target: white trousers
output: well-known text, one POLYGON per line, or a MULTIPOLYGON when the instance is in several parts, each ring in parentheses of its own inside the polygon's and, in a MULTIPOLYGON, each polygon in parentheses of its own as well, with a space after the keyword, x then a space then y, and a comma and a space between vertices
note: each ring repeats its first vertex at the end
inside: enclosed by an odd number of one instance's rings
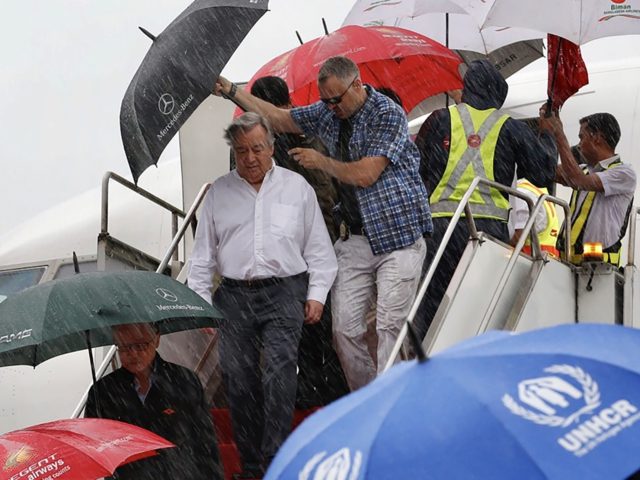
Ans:
POLYGON ((338 262, 338 273, 332 289, 332 315, 334 344, 349 386, 352 391, 365 385, 375 378, 376 374, 381 372, 387 362, 400 331, 407 317, 418 287, 422 266, 426 252, 425 240, 421 238, 412 245, 386 254, 374 255, 365 236, 354 235, 345 241, 339 239, 334 246, 338 262), (376 313, 377 353, 377 367, 367 347, 366 335, 367 329, 366 315, 375 307, 376 313))

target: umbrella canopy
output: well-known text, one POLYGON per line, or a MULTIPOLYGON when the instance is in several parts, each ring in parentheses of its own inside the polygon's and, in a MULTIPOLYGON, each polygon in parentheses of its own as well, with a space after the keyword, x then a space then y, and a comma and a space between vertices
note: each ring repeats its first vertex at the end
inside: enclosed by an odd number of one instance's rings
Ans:
POLYGON ((91 346, 112 345, 111 327, 121 324, 134 323, 156 323, 161 334, 203 327, 216 327, 222 315, 191 289, 167 276, 152 272, 138 271, 120 272, 97 272, 81 274, 35 286, 9 297, 0 304, 0 366, 15 365, 36 365, 58 355, 87 348, 87 331, 90 336, 91 346))
POLYGON ((95 479, 111 475, 118 466, 157 454, 155 450, 176 446, 157 435, 140 427, 113 420, 81 418, 60 420, 34 426, 0 435, 0 480, 44 479, 81 480, 95 479))
POLYGON ((407 113, 427 97, 447 91, 462 88, 462 81, 458 68, 462 62, 458 55, 437 42, 414 32, 394 27, 364 27, 351 25, 343 27, 331 33, 308 42, 275 58, 258 70, 249 83, 247 89, 260 77, 273 75, 283 78, 289 87, 292 100, 295 105, 307 105, 318 100, 317 75, 324 61, 336 55, 343 55, 351 59, 359 66, 363 82, 370 84, 375 87, 389 87, 398 94, 407 113))
POLYGON ((476 19, 483 29, 490 27, 516 27, 533 29, 557 35, 579 45, 601 37, 621 35, 640 34, 640 0, 575 0, 569 1, 547 0, 538 0, 534 2, 523 2, 519 0, 449 0, 457 4, 476 19))
POLYGON ((459 344, 423 362, 406 362, 394 367, 369 385, 328 406, 312 416, 297 429, 281 448, 266 475, 265 480, 288 479, 348 478, 352 480, 409 478, 422 479, 568 479, 623 479, 640 468, 637 452, 640 442, 640 331, 619 326, 571 324, 515 335, 504 332, 492 332, 459 344))
POLYGON ((122 102, 120 116, 121 134, 125 151, 135 182, 146 168, 157 163, 159 156, 168 143, 199 105, 212 91, 215 81, 231 56, 252 27, 266 11, 269 0, 196 0, 186 9, 156 38, 129 85, 122 102))
POLYGON ((421 34, 434 39, 457 51, 466 63, 486 57, 492 62, 505 78, 516 72, 543 55, 543 46, 542 39, 547 34, 539 31, 520 28, 507 28, 489 27, 482 30, 476 19, 468 14, 458 5, 450 0, 400 0, 392 2, 379 2, 371 0, 357 0, 344 21, 343 25, 351 24, 368 26, 379 25, 387 25, 401 27, 421 34))

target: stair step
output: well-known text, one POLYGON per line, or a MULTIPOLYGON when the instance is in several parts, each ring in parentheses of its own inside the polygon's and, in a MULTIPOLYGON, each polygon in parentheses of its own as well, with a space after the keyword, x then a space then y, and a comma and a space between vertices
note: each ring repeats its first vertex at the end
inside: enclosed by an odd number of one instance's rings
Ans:
MULTIPOLYGON (((238 452, 233 437, 233 429, 230 414, 228 409, 224 409, 212 408, 211 412, 216 432, 221 459, 224 471, 225 480, 231 480, 233 474, 241 473, 241 464, 238 452)), ((292 431, 307 417, 321 407, 311 408, 311 409, 294 411, 294 416, 292 424, 292 431)))

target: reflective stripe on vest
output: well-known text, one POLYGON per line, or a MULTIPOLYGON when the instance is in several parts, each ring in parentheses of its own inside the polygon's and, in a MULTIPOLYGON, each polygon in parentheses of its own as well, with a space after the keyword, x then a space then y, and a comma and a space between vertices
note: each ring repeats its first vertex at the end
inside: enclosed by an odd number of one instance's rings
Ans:
MULTIPOLYGON (((582 240, 586 224, 588 220, 597 192, 593 191, 589 191, 586 195, 577 215, 575 215, 579 190, 573 190, 570 202, 570 209, 572 220, 570 239, 571 245, 571 263, 578 264, 582 263, 583 244, 582 240)), ((620 250, 619 247, 616 251, 604 252, 603 261, 618 266, 620 261, 620 250)), ((621 160, 617 160, 608 165, 605 169, 613 168, 621 164, 621 160)), ((589 174, 588 168, 584 168, 584 173, 589 174)))
MULTIPOLYGON (((444 174, 430 197, 432 217, 452 217, 468 187, 476 176, 494 181, 494 158, 498 135, 504 123, 510 117, 494 109, 478 110, 465 104, 450 106, 451 128, 450 150, 444 174)), ((474 217, 497 219, 507 221, 510 206, 508 200, 496 189, 480 184, 470 198, 469 205, 474 217)))
MULTIPOLYGON (((545 201, 543 204, 545 211, 547 220, 547 224, 545 229, 537 234, 541 250, 546 251, 559 258, 559 253, 555 246, 558 238, 559 224, 555 207, 551 202, 545 201)), ((534 194, 539 197, 544 194, 548 194, 548 189, 538 187, 525 180, 520 180, 517 185, 534 194)), ((523 252, 530 254, 531 250, 529 236, 525 243, 525 248, 523 248, 523 252)))

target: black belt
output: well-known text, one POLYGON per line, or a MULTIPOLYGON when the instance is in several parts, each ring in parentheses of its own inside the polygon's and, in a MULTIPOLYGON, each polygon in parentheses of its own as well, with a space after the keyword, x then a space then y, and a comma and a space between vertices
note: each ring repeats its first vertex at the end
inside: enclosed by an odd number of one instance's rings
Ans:
POLYGON ((261 288, 276 285, 291 280, 302 278, 307 275, 307 272, 303 272, 292 276, 282 277, 271 277, 255 279, 240 280, 223 277, 221 283, 222 286, 249 288, 261 288))

